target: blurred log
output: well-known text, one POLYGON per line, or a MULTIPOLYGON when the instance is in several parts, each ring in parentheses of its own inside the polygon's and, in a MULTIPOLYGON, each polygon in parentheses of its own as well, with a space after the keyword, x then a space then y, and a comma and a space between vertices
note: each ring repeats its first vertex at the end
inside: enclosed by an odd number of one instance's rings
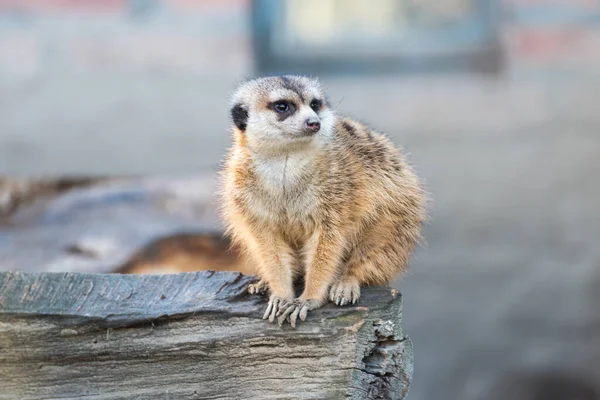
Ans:
POLYGON ((54 179, 45 179, 41 178, 35 179, 11 179, 0 177, 0 218, 4 218, 8 215, 16 211, 17 208, 27 205, 42 198, 48 198, 77 187, 84 187, 96 183, 104 181, 106 178, 96 177, 69 177, 54 179))
POLYGON ((164 275, 144 275, 53 273, 36 274, 2 272, 0 279, 0 399, 80 398, 111 399, 139 398, 148 399, 342 399, 405 399, 413 370, 412 344, 401 330, 401 296, 396 290, 388 288, 366 288, 358 306, 346 307, 327 306, 309 313, 309 318, 295 329, 270 324, 260 318, 266 303, 264 297, 246 294, 246 286, 254 277, 240 274, 207 272, 164 275))
POLYGON ((213 269, 253 273, 252 269, 242 260, 236 248, 230 249, 227 238, 223 238, 217 210, 215 194, 217 187, 216 175, 212 172, 188 177, 155 178, 67 179, 45 180, 41 179, 19 180, 0 180, 0 200, 5 197, 4 213, 0 215, 0 271, 57 272, 99 272, 162 273, 213 269))

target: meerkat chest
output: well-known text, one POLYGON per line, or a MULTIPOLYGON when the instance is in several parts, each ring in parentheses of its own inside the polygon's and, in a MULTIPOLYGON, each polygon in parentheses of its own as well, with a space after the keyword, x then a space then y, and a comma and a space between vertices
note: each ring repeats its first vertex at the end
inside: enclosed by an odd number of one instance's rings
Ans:
POLYGON ((257 196, 255 204, 257 213, 270 219, 278 219, 290 221, 301 220, 311 215, 317 205, 317 198, 313 182, 312 166, 313 158, 302 154, 290 154, 289 156, 260 162, 256 166, 256 171, 259 178, 260 186, 256 192, 257 196))

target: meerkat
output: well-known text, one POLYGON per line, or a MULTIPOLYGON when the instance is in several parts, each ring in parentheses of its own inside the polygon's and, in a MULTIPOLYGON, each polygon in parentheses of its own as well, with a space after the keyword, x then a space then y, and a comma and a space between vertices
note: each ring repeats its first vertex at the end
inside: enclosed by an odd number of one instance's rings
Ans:
POLYGON ((304 322, 308 312, 324 305, 328 299, 340 306, 357 303, 362 285, 386 285, 406 270, 412 253, 421 239, 421 227, 425 217, 425 195, 418 178, 401 153, 387 137, 350 118, 337 115, 328 102, 325 92, 318 80, 301 76, 277 76, 259 78, 243 82, 234 93, 231 103, 233 144, 224 163, 221 192, 223 216, 233 240, 245 250, 257 267, 260 280, 247 288, 250 293, 268 291, 270 295, 263 318, 281 324, 287 320, 295 328, 298 317, 304 322), (302 294, 295 299, 294 282, 303 277, 304 287, 302 294))

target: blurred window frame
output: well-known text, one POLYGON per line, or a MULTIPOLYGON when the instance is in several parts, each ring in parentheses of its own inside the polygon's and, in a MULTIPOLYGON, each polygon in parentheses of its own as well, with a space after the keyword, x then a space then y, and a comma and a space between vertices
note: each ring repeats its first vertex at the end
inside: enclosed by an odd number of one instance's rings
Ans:
POLYGON ((344 44, 332 42, 329 51, 325 48, 304 43, 291 45, 289 38, 294 36, 285 22, 286 0, 252 0, 251 5, 253 50, 256 72, 260 74, 292 73, 309 74, 348 73, 398 73, 465 71, 497 74, 502 71, 503 57, 498 26, 498 3, 494 0, 475 0, 474 11, 471 15, 456 23, 433 29, 423 28, 410 30, 410 34, 400 38, 384 37, 382 41, 389 42, 387 48, 376 49, 376 42, 353 47, 351 51, 344 52, 344 44))

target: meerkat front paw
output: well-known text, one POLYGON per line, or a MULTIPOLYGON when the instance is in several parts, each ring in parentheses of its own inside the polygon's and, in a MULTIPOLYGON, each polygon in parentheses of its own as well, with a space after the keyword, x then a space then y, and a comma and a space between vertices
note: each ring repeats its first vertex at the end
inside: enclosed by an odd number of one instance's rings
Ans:
POLYGON ((266 319, 268 318, 271 323, 274 321, 277 314, 280 309, 282 304, 286 304, 291 302, 294 298, 289 298, 271 295, 266 309, 262 319, 266 319))
POLYGON ((258 294, 262 295, 267 293, 268 289, 268 284, 266 280, 262 279, 260 279, 260 280, 254 283, 249 284, 248 287, 248 292, 251 294, 258 294))
POLYGON ((360 297, 360 284, 357 279, 347 277, 338 282, 333 284, 330 290, 330 300, 336 304, 342 306, 349 304, 355 304, 360 297))
POLYGON ((298 316, 303 322, 306 318, 309 311, 319 308, 323 305, 323 301, 316 299, 305 299, 299 298, 282 304, 277 314, 279 326, 282 326, 283 322, 288 319, 292 327, 295 328, 298 316))

